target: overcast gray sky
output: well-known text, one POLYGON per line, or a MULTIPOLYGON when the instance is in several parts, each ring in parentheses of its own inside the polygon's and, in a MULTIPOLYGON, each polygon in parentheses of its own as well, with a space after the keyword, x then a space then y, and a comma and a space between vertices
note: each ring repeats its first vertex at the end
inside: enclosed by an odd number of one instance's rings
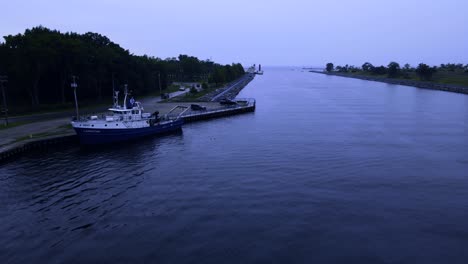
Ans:
POLYGON ((1 0, 0 25, 1 36, 23 32, 26 28, 41 25, 54 29, 84 33, 89 31, 101 33, 135 54, 145 54, 165 58, 186 54, 223 63, 240 62, 246 65, 256 63, 267 65, 323 65, 327 62, 359 65, 367 61, 376 64, 386 64, 393 60, 403 64, 407 62, 414 65, 420 62, 435 64, 450 62, 468 63, 468 0, 289 0, 285 1, 271 0, 234 0, 230 1, 214 0, 169 0, 165 1, 135 0, 1 0))

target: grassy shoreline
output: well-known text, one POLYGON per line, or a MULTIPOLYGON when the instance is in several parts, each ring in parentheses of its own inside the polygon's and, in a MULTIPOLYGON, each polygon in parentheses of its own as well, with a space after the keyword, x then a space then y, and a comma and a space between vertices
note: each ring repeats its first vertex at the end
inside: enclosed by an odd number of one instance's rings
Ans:
POLYGON ((392 84, 410 86, 427 89, 446 91, 465 94, 468 94, 468 75, 466 76, 458 75, 459 77, 458 81, 454 81, 448 77, 439 75, 440 76, 435 75, 432 81, 422 81, 418 79, 414 76, 410 76, 406 78, 401 77, 397 78, 389 78, 385 75, 380 75, 366 74, 362 72, 349 73, 338 72, 310 71, 310 72, 328 75, 344 77, 360 79, 365 80, 382 82, 392 84))

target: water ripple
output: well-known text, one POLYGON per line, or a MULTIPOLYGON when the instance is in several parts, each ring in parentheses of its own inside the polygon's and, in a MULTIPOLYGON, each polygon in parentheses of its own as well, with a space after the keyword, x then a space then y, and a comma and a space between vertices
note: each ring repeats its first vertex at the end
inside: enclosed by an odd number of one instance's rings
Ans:
POLYGON ((257 108, 255 113, 185 125, 182 133, 125 144, 94 149, 72 147, 46 152, 33 152, 0 168, 0 243, 5 246, 0 252, 6 262, 131 262, 264 263, 315 262, 319 263, 348 262, 436 263, 440 262, 463 263, 468 257, 465 253, 468 210, 467 178, 468 162, 466 158, 468 102, 465 95, 424 90, 294 71, 274 70, 256 79, 239 96, 257 98, 257 108), (104 257, 102 252, 113 252, 104 257))

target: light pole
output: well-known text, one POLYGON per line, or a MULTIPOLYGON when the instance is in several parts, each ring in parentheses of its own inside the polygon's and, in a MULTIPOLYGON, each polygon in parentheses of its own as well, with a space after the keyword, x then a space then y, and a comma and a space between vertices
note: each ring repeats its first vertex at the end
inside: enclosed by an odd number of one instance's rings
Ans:
POLYGON ((160 96, 162 94, 162 90, 160 78, 160 73, 158 70, 158 81, 160 92, 160 96))
POLYGON ((72 76, 73 82, 72 80, 71 86, 74 90, 74 95, 76 111, 76 119, 79 120, 79 115, 78 104, 76 90, 77 86, 78 86, 76 82, 76 76, 72 76))
POLYGON ((7 127, 9 123, 8 120, 8 111, 6 97, 4 89, 4 83, 8 82, 8 77, 6 76, 0 76, 0 86, 2 91, 3 103, 3 111, 5 115, 5 124, 7 127))
POLYGON ((160 71, 157 71, 158 77, 158 85, 160 92, 160 97, 162 94, 162 90, 160 78, 160 71))

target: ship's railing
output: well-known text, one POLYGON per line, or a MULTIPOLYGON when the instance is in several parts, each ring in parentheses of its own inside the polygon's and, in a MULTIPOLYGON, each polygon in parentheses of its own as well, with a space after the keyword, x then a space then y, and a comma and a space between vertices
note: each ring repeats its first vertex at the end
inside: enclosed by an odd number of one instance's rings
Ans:
POLYGON ((236 98, 232 100, 236 102, 237 102, 237 106, 255 106, 256 100, 253 98, 236 98))
POLYGON ((173 107, 168 113, 163 116, 163 120, 178 120, 185 112, 189 110, 189 107, 180 105, 176 105, 178 106, 173 107), (177 110, 182 110, 181 112, 177 114, 172 113, 176 111, 177 110))

